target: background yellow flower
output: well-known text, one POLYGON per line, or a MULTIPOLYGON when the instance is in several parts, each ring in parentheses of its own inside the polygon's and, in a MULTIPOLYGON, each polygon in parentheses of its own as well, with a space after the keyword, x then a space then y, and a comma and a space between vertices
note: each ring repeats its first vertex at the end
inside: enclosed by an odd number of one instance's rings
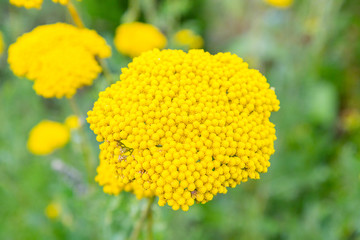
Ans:
POLYGON ((111 50, 104 39, 93 30, 85 29, 80 29, 71 25, 62 23, 53 24, 40 26, 18 38, 16 42, 9 47, 9 53, 8 60, 11 70, 18 76, 24 76, 34 81, 34 89, 36 93, 44 97, 49 98, 55 97, 60 98, 64 97, 71 98, 76 92, 78 88, 91 85, 102 69, 96 60, 96 57, 105 58, 111 56, 111 50))
POLYGON ((128 56, 133 57, 139 56, 143 52, 151 50, 155 48, 161 49, 165 47, 167 42, 166 38, 154 25, 138 22, 134 22, 130 23, 125 23, 120 25, 116 30, 114 41, 116 47, 119 52, 123 54, 128 56))
POLYGON ((45 215, 50 219, 57 219, 60 215, 62 210, 61 205, 57 202, 52 202, 48 205, 46 206, 45 211, 45 215))
POLYGON ((70 132, 68 128, 64 124, 47 120, 43 120, 33 128, 30 132, 27 144, 28 150, 32 153, 36 155, 46 155, 51 153, 55 150, 64 146, 67 144, 70 138, 70 132))
POLYGON ((81 121, 78 116, 74 115, 70 115, 72 116, 68 116, 65 120, 65 124, 68 128, 73 129, 78 129, 81 125, 81 121))
POLYGON ((5 45, 2 32, 0 30, 0 54, 1 56, 4 51, 5 45))
MULTIPOLYGON (((24 7, 28 9, 31 8, 35 8, 40 9, 43 2, 43 0, 10 0, 10 3, 18 7, 24 7)), ((52 0, 53 2, 62 4, 63 5, 69 4, 70 0, 52 0)), ((82 0, 78 0, 76 1, 80 1, 82 0)))
POLYGON ((181 46, 185 46, 190 49, 198 49, 203 47, 203 40, 201 36, 194 33, 192 30, 188 29, 184 29, 179 31, 175 34, 174 39, 176 44, 181 46))
POLYGON ((286 8, 290 7, 293 3, 293 0, 265 0, 265 2, 275 7, 282 8, 286 8))

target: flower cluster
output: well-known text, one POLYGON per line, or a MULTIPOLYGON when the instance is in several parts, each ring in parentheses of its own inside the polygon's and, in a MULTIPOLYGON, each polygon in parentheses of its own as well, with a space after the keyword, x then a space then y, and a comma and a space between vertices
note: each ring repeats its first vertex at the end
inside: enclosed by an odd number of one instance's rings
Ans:
POLYGON ((46 155, 52 153, 56 149, 60 148, 66 145, 70 138, 70 132, 68 127, 61 123, 56 122, 47 120, 43 120, 33 128, 30 132, 27 144, 27 146, 30 152, 36 155, 46 155))
POLYGON ((269 159, 274 152, 273 142, 276 138, 274 125, 269 120, 271 112, 279 110, 279 104, 274 91, 270 87, 265 77, 256 70, 248 69, 248 65, 235 55, 228 53, 220 53, 212 55, 202 50, 190 50, 188 54, 180 50, 160 50, 156 49, 143 54, 123 69, 119 81, 100 93, 92 111, 89 111, 87 120, 101 145, 100 164, 96 180, 103 186, 105 192, 117 194, 122 190, 135 192, 138 197, 159 196, 159 206, 167 204, 175 210, 180 208, 186 212, 194 203, 205 203, 213 199, 214 195, 227 192, 227 187, 233 187, 249 179, 260 179, 259 173, 265 173, 270 165, 269 159))
MULTIPOLYGON (((43 0, 10 0, 10 3, 18 7, 24 7, 28 9, 31 8, 36 8, 40 9, 43 2, 43 0)), ((67 5, 70 1, 71 0, 52 0, 53 2, 62 4, 63 5, 67 5)))
POLYGON ((115 38, 114 39, 114 43, 118 51, 123 54, 131 57, 135 57, 146 51, 153 50, 151 49, 157 48, 161 49, 165 47, 167 43, 166 37, 155 27, 149 24, 138 22, 134 22, 130 23, 126 23, 119 26, 116 30, 115 38))
POLYGON ((293 0, 265 0, 266 3, 275 7, 282 8, 286 8, 290 7, 293 3, 293 0))
POLYGON ((62 23, 40 26, 18 38, 16 42, 9 47, 9 54, 8 61, 13 72, 18 76, 24 76, 31 80, 34 80, 34 89, 38 95, 48 98, 55 97, 60 98, 65 96, 69 98, 75 94, 77 89, 83 86, 91 85, 93 81, 102 70, 95 57, 105 58, 111 56, 111 50, 102 37, 92 30, 86 29, 80 29, 68 24, 62 23))
POLYGON ((188 29, 184 29, 179 31, 175 34, 174 39, 176 44, 181 46, 185 46, 190 49, 198 49, 203 47, 203 40, 201 36, 200 35, 196 35, 192 30, 188 29))

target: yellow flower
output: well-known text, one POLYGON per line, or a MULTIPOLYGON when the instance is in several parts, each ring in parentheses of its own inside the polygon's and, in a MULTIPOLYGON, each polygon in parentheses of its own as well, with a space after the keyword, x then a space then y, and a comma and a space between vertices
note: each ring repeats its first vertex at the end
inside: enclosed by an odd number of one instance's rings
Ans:
POLYGON ((1 56, 4 50, 5 46, 3 38, 3 35, 1 31, 0 34, 0 54, 1 56))
POLYGON ((35 82, 33 87, 37 94, 47 98, 55 97, 60 98, 65 96, 69 98, 73 96, 78 88, 91 85, 93 81, 102 70, 95 57, 105 58, 111 56, 111 50, 102 37, 98 35, 95 31, 87 29, 80 29, 68 24, 60 23, 40 26, 18 38, 16 42, 9 47, 9 54, 8 61, 13 72, 18 76, 24 76, 35 82))
POLYGON ((188 54, 180 50, 160 50, 156 49, 143 54, 123 69, 119 81, 100 93, 92 111, 89 111, 87 120, 101 145, 100 164, 96 181, 103 185, 105 192, 116 194, 123 190, 132 191, 139 197, 158 196, 160 206, 167 204, 175 210, 180 208, 186 212, 194 203, 205 203, 213 199, 217 193, 227 193, 227 187, 234 187, 249 179, 260 179, 260 174, 268 171, 270 156, 274 153, 275 127, 269 120, 271 112, 279 110, 279 102, 265 77, 256 70, 248 69, 248 64, 238 57, 229 53, 220 53, 212 55, 202 50, 190 50, 188 54))
MULTIPOLYGON (((35 8, 40 9, 43 2, 43 0, 10 0, 10 3, 18 7, 24 7, 28 9, 31 8, 35 8)), ((70 1, 71 0, 52 0, 53 2, 62 4, 63 5, 67 5, 70 1)), ((79 1, 81 0, 77 0, 79 1)))
POLYGON ((126 23, 119 26, 116 30, 115 38, 114 39, 114 43, 118 51, 123 54, 132 57, 138 57, 141 53, 157 48, 161 49, 165 47, 167 42, 166 37, 155 27, 149 24, 142 23, 138 22, 134 22, 130 23, 126 23))
POLYGON ((59 203, 55 202, 52 202, 48 205, 47 206, 45 210, 45 215, 50 219, 54 219, 58 218, 61 213, 61 205, 59 203))
POLYGON ((27 146, 30 152, 36 155, 46 155, 51 153, 55 150, 64 146, 67 144, 70 138, 70 133, 68 128, 64 124, 47 120, 43 120, 31 130, 28 139, 27 146))
POLYGON ((95 177, 95 181, 98 182, 100 186, 103 186, 103 191, 108 194, 117 195, 122 191, 133 192, 139 200, 144 197, 149 197, 153 196, 152 190, 144 190, 141 185, 140 185, 135 182, 124 183, 115 173, 115 166, 111 165, 106 161, 106 157, 103 155, 107 152, 101 151, 100 154, 100 164, 97 169, 97 176, 95 177))
POLYGON ((78 116, 74 115, 70 115, 72 116, 67 117, 65 121, 65 125, 70 129, 76 129, 80 128, 81 125, 81 121, 78 116))
POLYGON ((342 125, 345 130, 350 132, 355 131, 360 129, 360 111, 356 109, 346 109, 343 113, 341 117, 342 123, 342 125))
POLYGON ((275 7, 282 8, 286 8, 290 7, 293 3, 293 0, 265 0, 265 2, 275 7))
POLYGON ((201 36, 200 35, 196 35, 192 30, 188 29, 184 29, 179 31, 175 34, 174 39, 177 45, 189 47, 187 48, 192 49, 198 49, 203 47, 203 40, 201 36))

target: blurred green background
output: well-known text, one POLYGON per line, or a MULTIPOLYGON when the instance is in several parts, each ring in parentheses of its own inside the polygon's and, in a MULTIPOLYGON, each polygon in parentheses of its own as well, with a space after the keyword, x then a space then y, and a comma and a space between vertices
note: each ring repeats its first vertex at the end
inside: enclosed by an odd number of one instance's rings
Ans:
MULTIPOLYGON (((113 48, 113 56, 107 61, 115 80, 130 60, 116 51, 112 41, 116 26, 125 21, 138 20, 154 24, 164 32, 169 40, 168 48, 173 48, 172 35, 182 28, 190 28, 204 38, 205 50, 213 53, 230 51, 243 58, 253 68, 259 69, 275 89, 281 104, 280 111, 272 114, 271 119, 276 125, 278 139, 275 143, 276 152, 271 158, 271 168, 257 181, 250 181, 229 190, 226 195, 217 195, 214 200, 204 205, 199 204, 190 208, 188 212, 174 211, 169 207, 154 206, 154 239, 347 239, 351 240, 360 239, 360 6, 359 0, 323 0, 311 1, 295 0, 293 5, 286 9, 279 9, 259 0, 145 0, 134 1, 103 0, 84 0, 76 4, 87 27, 97 30, 113 48)), ((123 193, 116 197, 104 194, 101 187, 94 183, 88 185, 79 144, 79 137, 75 131, 70 143, 50 156, 42 157, 31 155, 26 148, 28 134, 32 127, 45 118, 61 122, 72 113, 67 99, 45 99, 36 95, 32 88, 32 82, 13 76, 7 64, 6 50, 0 60, 0 239, 127 239, 146 201, 139 201, 131 194, 123 193), (45 209, 52 202, 61 207, 58 217, 51 219, 46 216, 45 209)), ((45 0, 41 10, 28 10, 11 6, 7 0, 0 0, 0 30, 3 34, 6 46, 14 42, 17 37, 39 25, 58 22, 72 22, 64 6, 45 0)), ((101 75, 92 87, 83 88, 75 97, 79 103, 84 116, 96 100, 99 92, 107 87, 105 79, 101 75)), ((87 135, 92 144, 94 157, 99 153, 95 136, 86 125, 87 135)))

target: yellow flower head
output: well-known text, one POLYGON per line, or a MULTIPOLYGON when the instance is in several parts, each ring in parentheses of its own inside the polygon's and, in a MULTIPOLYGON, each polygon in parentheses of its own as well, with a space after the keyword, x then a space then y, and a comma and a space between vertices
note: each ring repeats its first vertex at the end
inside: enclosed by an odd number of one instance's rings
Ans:
MULTIPOLYGON (((43 0, 10 0, 10 3, 18 7, 24 7, 28 9, 31 8, 35 8, 40 9, 43 2, 43 0)), ((53 2, 63 4, 61 5, 66 5, 68 4, 70 0, 52 0, 53 2)))
POLYGON ((46 155, 51 153, 55 150, 64 146, 67 144, 70 138, 70 132, 68 128, 64 124, 47 120, 43 120, 31 130, 28 139, 27 146, 30 152, 36 155, 46 155))
POLYGON ((266 3, 275 7, 282 8, 286 8, 290 7, 293 3, 293 0, 265 0, 266 3))
POLYGON ((73 96, 78 88, 90 85, 102 70, 95 58, 97 56, 101 58, 109 57, 111 54, 111 50, 102 37, 98 35, 95 31, 87 29, 80 29, 68 24, 60 23, 40 26, 18 38, 16 42, 9 47, 9 54, 8 61, 13 72, 18 76, 24 76, 35 82, 33 87, 37 94, 47 98, 55 97, 60 98, 65 96, 69 98, 73 96))
POLYGON ((126 23, 119 26, 116 30, 115 38, 114 39, 114 43, 118 51, 123 54, 131 57, 135 57, 146 51, 153 50, 151 49, 157 48, 161 49, 165 47, 167 42, 166 38, 157 28, 152 25, 139 22, 134 22, 130 23, 126 23))
POLYGON ((78 116, 74 115, 70 115, 72 116, 67 117, 65 121, 65 125, 70 129, 76 129, 80 128, 81 125, 81 121, 78 116))
POLYGON ((201 50, 190 50, 188 54, 180 50, 155 50, 144 53, 132 61, 127 68, 122 69, 120 80, 99 94, 99 99, 95 103, 92 111, 89 111, 87 121, 101 143, 100 164, 96 180, 103 186, 105 192, 117 194, 122 190, 137 191, 137 196, 159 196, 159 206, 168 204, 175 210, 180 208, 185 211, 196 202, 205 203, 213 199, 214 195, 227 192, 227 187, 233 187, 249 179, 260 179, 259 173, 267 172, 270 157, 274 152, 273 142, 276 138, 274 125, 269 120, 271 112, 279 110, 279 102, 264 76, 256 70, 248 69, 248 64, 242 61, 238 56, 227 53, 210 54, 201 50))
POLYGON ((189 47, 187 48, 192 49, 198 49, 203 47, 203 40, 201 36, 200 35, 196 35, 192 30, 188 29, 184 29, 177 32, 174 37, 175 42, 177 45, 189 47))
POLYGON ((62 209, 61 210, 61 205, 58 203, 56 202, 52 202, 46 207, 45 211, 45 215, 50 219, 54 219, 58 218, 60 214, 62 209))
POLYGON ((5 46, 3 38, 3 35, 1 31, 0 34, 0 54, 1 56, 4 50, 5 46))
POLYGON ((106 161, 105 151, 100 151, 100 164, 97 169, 97 175, 94 180, 99 183, 100 186, 103 186, 103 191, 108 194, 117 195, 122 191, 131 192, 135 194, 138 199, 145 197, 150 197, 154 195, 150 189, 144 190, 142 186, 138 184, 134 180, 133 182, 125 183, 118 176, 115 172, 116 171, 115 166, 106 161))

